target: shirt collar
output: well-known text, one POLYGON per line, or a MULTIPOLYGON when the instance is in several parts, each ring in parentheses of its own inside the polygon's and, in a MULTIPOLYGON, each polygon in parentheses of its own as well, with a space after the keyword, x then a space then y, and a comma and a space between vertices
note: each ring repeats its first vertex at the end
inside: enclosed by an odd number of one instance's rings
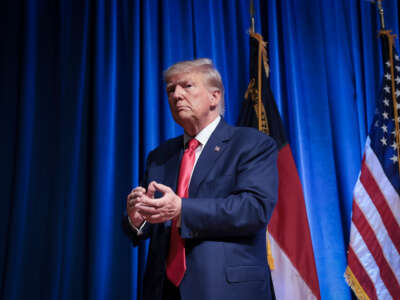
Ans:
MULTIPOLYGON (((204 146, 207 142, 211 135, 214 131, 219 123, 221 119, 221 117, 219 114, 213 121, 199 132, 194 138, 199 141, 202 146, 204 146)), ((184 136, 184 145, 186 145, 188 141, 192 139, 194 137, 189 136, 185 131, 184 136)))

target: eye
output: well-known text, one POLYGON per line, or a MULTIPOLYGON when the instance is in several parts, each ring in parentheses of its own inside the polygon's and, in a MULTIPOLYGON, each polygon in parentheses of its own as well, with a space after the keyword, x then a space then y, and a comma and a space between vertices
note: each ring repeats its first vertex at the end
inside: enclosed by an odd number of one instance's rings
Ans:
POLYGON ((176 87, 170 86, 172 87, 168 87, 167 90, 166 89, 168 95, 174 92, 175 88, 176 87))
POLYGON ((194 85, 190 83, 187 83, 187 85, 186 83, 184 87, 186 88, 190 88, 194 85))

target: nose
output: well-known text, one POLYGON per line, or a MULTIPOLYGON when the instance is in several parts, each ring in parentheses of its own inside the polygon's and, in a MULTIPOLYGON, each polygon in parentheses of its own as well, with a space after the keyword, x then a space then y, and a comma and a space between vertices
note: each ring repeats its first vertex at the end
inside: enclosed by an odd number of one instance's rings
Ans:
POLYGON ((183 97, 184 91, 184 90, 182 86, 178 85, 177 86, 176 84, 175 89, 173 93, 173 98, 176 99, 181 99, 182 95, 183 97))

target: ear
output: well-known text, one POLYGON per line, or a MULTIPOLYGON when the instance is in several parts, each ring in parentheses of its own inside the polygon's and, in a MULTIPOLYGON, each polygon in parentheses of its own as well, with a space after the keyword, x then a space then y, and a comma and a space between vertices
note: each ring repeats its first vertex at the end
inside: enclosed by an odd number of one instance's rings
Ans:
POLYGON ((221 99, 221 92, 219 90, 215 90, 209 93, 210 102, 210 106, 213 108, 218 107, 219 103, 221 99))

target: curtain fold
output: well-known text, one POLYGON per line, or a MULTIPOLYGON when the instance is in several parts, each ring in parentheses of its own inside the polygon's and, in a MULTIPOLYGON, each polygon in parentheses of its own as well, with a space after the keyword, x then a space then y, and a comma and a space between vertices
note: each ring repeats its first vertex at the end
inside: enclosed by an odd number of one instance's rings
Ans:
MULTIPOLYGON (((248 84, 250 1, 174 0, 14 0, 1 3, 0 90, 0 189, 2 193, 0 208, 0 299, 139 299, 148 244, 133 249, 120 228, 127 194, 140 183, 147 154, 163 141, 183 132, 171 117, 162 78, 162 71, 175 62, 200 57, 210 57, 221 72, 226 90, 226 120, 233 125, 237 120, 242 99, 248 84)), ((375 6, 367 1, 259 0, 255 2, 256 31, 263 34, 268 44, 271 84, 287 133, 303 185, 321 291, 322 299, 351 299, 351 294, 344 280, 353 188, 358 175, 364 143, 374 112, 382 74, 381 50, 377 35, 379 20, 375 6)), ((399 33, 399 3, 394 0, 386 0, 384 4, 387 28, 399 33)))

